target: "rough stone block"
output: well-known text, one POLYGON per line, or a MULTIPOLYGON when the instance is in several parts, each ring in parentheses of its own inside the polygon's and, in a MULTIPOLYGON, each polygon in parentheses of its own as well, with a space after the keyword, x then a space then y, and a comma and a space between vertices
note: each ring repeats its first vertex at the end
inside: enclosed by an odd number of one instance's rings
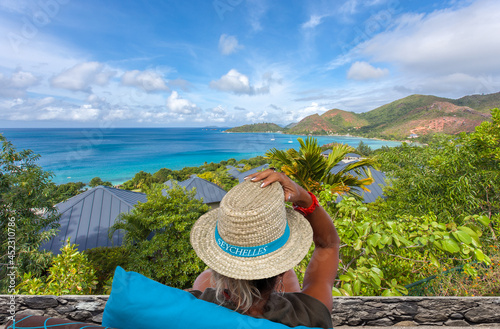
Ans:
POLYGON ((465 317, 468 321, 476 323, 500 323, 500 305, 490 304, 490 307, 485 307, 486 305, 482 307, 478 307, 468 311, 465 313, 465 317))
POLYGON ((418 324, 416 322, 407 320, 408 321, 401 321, 394 324, 396 326, 409 327, 418 326, 418 324))
POLYGON ((16 314, 23 315, 29 315, 38 316, 42 316, 44 315, 44 311, 42 310, 34 310, 26 309, 28 310, 24 310, 16 314))
POLYGON ((75 305, 75 308, 79 310, 85 310, 91 312, 96 311, 100 309, 102 310, 104 308, 100 306, 103 305, 99 302, 93 301, 95 302, 81 302, 75 305))
POLYGON ((369 321, 366 324, 366 325, 371 326, 393 326, 393 322, 390 319, 386 318, 382 318, 377 320, 369 321))
POLYGON ((78 321, 84 321, 92 317, 92 315, 90 312, 86 311, 75 311, 70 313, 69 314, 69 318, 78 321))
POLYGON ((55 310, 60 314, 64 314, 72 312, 76 310, 76 308, 72 305, 64 305, 62 306, 58 306, 55 310))
POLYGON ((33 309, 45 309, 58 306, 58 302, 56 298, 53 296, 35 296, 33 297, 29 297, 24 299, 24 302, 28 308, 33 309))
POLYGON ((463 320, 449 320, 444 323, 445 326, 450 326, 454 327, 461 326, 469 326, 471 325, 467 322, 463 320))
POLYGON ((426 310, 427 311, 421 312, 420 309, 418 314, 414 316, 414 320, 418 322, 424 323, 431 322, 429 323, 436 322, 443 322, 449 319, 446 313, 442 312, 430 312, 426 310))
POLYGON ((354 316, 355 317, 350 317, 347 322, 348 325, 351 326, 356 326, 361 324, 362 322, 363 321, 359 318, 354 316))
POLYGON ((414 315, 418 313, 418 307, 416 303, 409 303, 405 302, 398 305, 395 309, 399 314, 404 315, 414 315))
POLYGON ((97 315, 93 317, 92 316, 92 321, 95 323, 101 324, 102 322, 103 315, 102 313, 97 315))
POLYGON ((450 315, 449 318, 455 320, 462 319, 464 318, 463 314, 459 313, 454 313, 450 315))
POLYGON ((345 316, 341 316, 334 314, 332 314, 332 318, 333 326, 335 327, 343 325, 347 324, 346 323, 346 318, 345 316))

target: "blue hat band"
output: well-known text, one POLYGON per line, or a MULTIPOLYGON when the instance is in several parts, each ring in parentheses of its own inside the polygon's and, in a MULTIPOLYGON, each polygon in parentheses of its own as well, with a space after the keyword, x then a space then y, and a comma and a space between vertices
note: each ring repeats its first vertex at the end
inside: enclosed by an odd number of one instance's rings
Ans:
POLYGON ((215 237, 217 245, 225 252, 233 256, 240 257, 256 257, 265 255, 273 252, 279 249, 285 245, 288 240, 290 235, 290 230, 287 222, 284 232, 281 237, 267 244, 257 246, 249 247, 235 246, 228 243, 223 240, 218 233, 218 229, 217 224, 215 230, 215 237))

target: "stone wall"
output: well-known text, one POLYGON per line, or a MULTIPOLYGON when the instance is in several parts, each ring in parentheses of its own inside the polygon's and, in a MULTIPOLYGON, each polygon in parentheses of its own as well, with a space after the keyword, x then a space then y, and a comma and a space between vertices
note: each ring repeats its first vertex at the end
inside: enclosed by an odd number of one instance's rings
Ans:
MULTIPOLYGON (((332 316, 334 327, 343 326, 424 326, 460 326, 479 325, 500 326, 500 297, 401 297, 397 298, 379 297, 334 297, 332 316)), ((102 319, 102 313, 109 296, 15 296, 15 312, 19 313, 57 317, 78 321, 101 324, 102 319)), ((0 325, 6 323, 8 318, 14 311, 12 304, 12 296, 0 295, 0 325)))

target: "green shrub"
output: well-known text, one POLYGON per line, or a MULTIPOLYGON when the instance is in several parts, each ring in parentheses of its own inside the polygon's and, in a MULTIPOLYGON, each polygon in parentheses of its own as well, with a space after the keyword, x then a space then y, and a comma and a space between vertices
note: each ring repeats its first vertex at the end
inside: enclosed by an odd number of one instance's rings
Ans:
POLYGON ((117 266, 127 268, 128 260, 130 254, 130 250, 124 247, 99 247, 95 248, 89 249, 84 252, 87 256, 95 271, 98 282, 96 289, 97 293, 106 293, 106 283, 113 278, 114 272, 117 266))
POLYGON ((16 288, 16 294, 47 295, 56 295, 73 294, 77 295, 94 294, 97 282, 94 270, 86 255, 78 251, 75 244, 70 244, 68 239, 67 244, 61 248, 61 253, 54 258, 51 266, 48 271, 49 275, 45 278, 35 277, 29 272, 24 274, 21 282, 16 288))

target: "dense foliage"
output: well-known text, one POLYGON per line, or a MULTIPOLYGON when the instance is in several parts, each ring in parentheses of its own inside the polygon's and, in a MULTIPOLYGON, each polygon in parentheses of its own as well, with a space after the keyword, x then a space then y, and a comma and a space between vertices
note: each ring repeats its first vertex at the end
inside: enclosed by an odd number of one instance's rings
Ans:
MULTIPOLYGON (((338 284, 334 290, 334 295, 401 295, 407 292, 404 286, 429 275, 431 269, 438 269, 472 259, 483 262, 490 262, 489 258, 482 251, 480 238, 482 231, 472 219, 461 225, 441 223, 435 215, 414 216, 408 215, 397 216, 389 220, 381 220, 379 209, 370 209, 354 198, 345 198, 338 204, 334 205, 330 202, 336 197, 327 189, 320 194, 321 203, 332 215, 342 242, 338 284)), ((474 268, 466 265, 465 270, 470 274, 475 274, 474 268)))
POLYGON ((112 183, 108 181, 104 181, 99 177, 96 177, 92 178, 88 185, 92 188, 95 187, 102 185, 103 186, 107 186, 111 187, 112 185, 112 183))
POLYGON ((77 245, 70 244, 68 240, 65 246, 61 247, 61 253, 54 258, 48 272, 48 277, 37 277, 28 272, 24 274, 21 282, 17 287, 16 293, 20 294, 41 295, 66 295, 91 294, 95 293, 95 289, 98 282, 94 272, 95 272, 86 255, 77 250, 77 245))
POLYGON ((346 154, 354 152, 356 149, 344 144, 334 144, 331 148, 331 152, 328 157, 322 155, 322 149, 318 144, 316 139, 308 137, 305 142, 299 137, 300 150, 290 149, 286 151, 272 149, 265 154, 271 161, 272 165, 279 169, 296 181, 308 191, 317 192, 323 190, 327 184, 331 192, 344 193, 360 198, 359 192, 366 189, 367 186, 373 183, 373 179, 371 176, 370 167, 375 166, 376 162, 369 158, 364 158, 358 161, 351 162, 337 170, 333 170, 344 158, 346 154), (356 173, 358 176, 352 175, 351 171, 356 173), (364 175, 362 178, 362 171, 364 175))
POLYGON ((66 201, 66 200, 83 192, 86 191, 86 184, 82 182, 69 182, 69 183, 57 185, 53 183, 49 184, 51 185, 50 189, 53 190, 49 193, 53 196, 53 203, 55 204, 66 201))
POLYGON ((114 247, 99 247, 85 250, 84 252, 95 271, 95 273, 98 283, 96 287, 96 294, 109 294, 109 285, 112 280, 116 267, 120 265, 123 269, 127 267, 130 250, 123 246, 118 246, 114 247))
POLYGON ((187 288, 191 286, 195 278, 204 268, 204 264, 197 256, 191 246, 189 238, 191 227, 200 216, 209 210, 208 206, 194 198, 195 191, 187 191, 175 184, 170 188, 165 189, 165 185, 155 184, 150 188, 146 186, 147 202, 137 204, 131 213, 122 215, 119 221, 113 226, 113 230, 121 229, 125 231, 125 246, 130 251, 129 259, 126 269, 141 273, 150 278, 177 288, 187 288))
POLYGON ((250 159, 243 159, 238 161, 235 159, 224 160, 219 163, 209 163, 205 162, 202 166, 194 167, 185 167, 179 170, 174 170, 163 168, 153 174, 142 171, 138 172, 131 180, 127 181, 123 184, 122 188, 130 190, 143 189, 157 183, 161 184, 171 179, 180 182, 190 178, 194 174, 202 178, 212 182, 218 185, 223 189, 228 190, 238 183, 238 182, 229 175, 227 166, 234 166, 243 165, 245 166, 242 171, 257 167, 268 162, 263 156, 258 156, 250 159))
POLYGON ((442 221, 460 223, 467 215, 485 215, 490 219, 500 211, 500 114, 499 109, 492 110, 493 122, 483 122, 474 133, 455 136, 435 136, 428 146, 422 147, 404 144, 400 147, 387 150, 380 155, 380 159, 383 169, 391 179, 392 186, 386 190, 387 199, 385 205, 388 214, 392 216, 396 214, 405 214, 419 216, 432 212, 442 221))
POLYGON ((51 253, 39 251, 41 245, 55 235, 58 225, 57 221, 58 217, 54 207, 53 195, 51 193, 51 173, 44 171, 36 162, 39 157, 30 150, 16 151, 13 145, 0 135, 0 140, 2 144, 2 150, 0 156, 0 265, 0 291, 5 291, 7 286, 6 275, 8 267, 15 266, 17 275, 30 272, 36 275, 41 275, 47 267, 51 259, 51 253))

